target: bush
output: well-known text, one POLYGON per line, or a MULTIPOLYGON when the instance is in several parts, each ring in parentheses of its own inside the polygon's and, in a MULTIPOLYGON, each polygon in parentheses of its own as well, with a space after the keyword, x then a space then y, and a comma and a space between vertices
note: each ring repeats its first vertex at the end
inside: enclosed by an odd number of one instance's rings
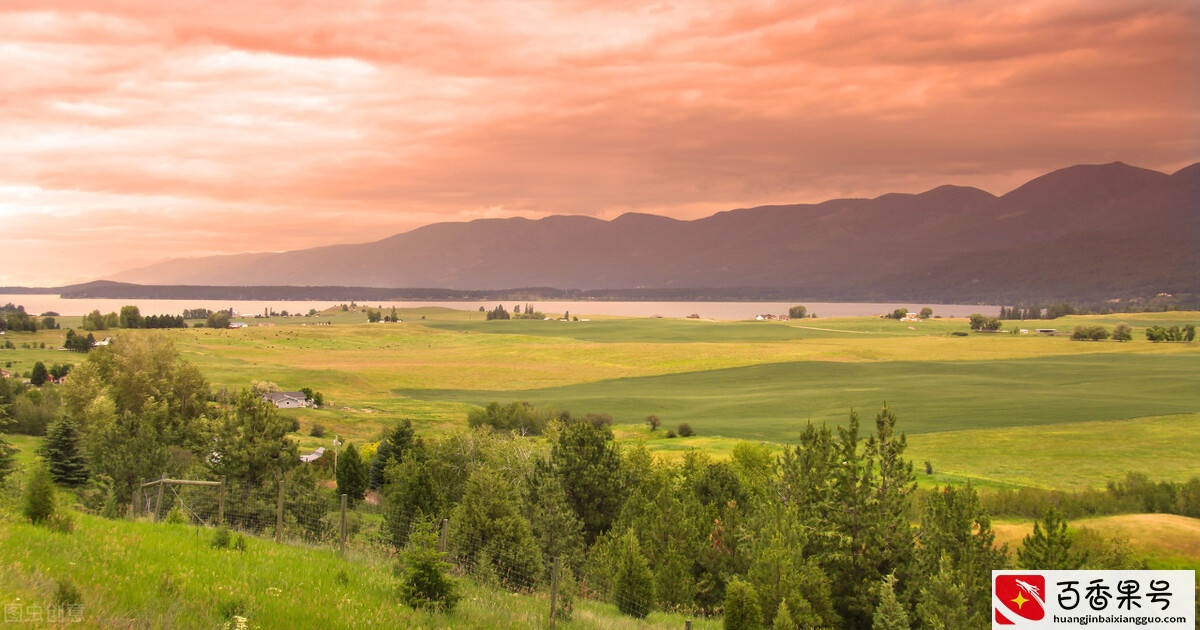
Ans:
POLYGON ((213 548, 222 549, 230 547, 231 537, 231 532, 229 528, 225 526, 221 526, 215 530, 212 538, 211 545, 213 548))
POLYGON ((754 588, 750 583, 737 579, 733 579, 727 584, 724 606, 724 620, 723 627, 727 630, 756 630, 762 627, 762 618, 758 595, 754 588))
POLYGON ((53 600, 56 607, 70 607, 79 606, 82 602, 82 595, 78 589, 69 578, 63 578, 57 582, 55 594, 53 600))
POLYGON ((176 505, 171 508, 164 521, 169 524, 187 524, 189 520, 188 516, 180 506, 176 505))
POLYGON ((318 424, 314 424, 310 430, 310 436, 317 438, 321 438, 325 436, 326 430, 322 425, 318 424))
POLYGON ((671 439, 676 438, 677 436, 676 432, 673 430, 668 430, 666 434, 666 438, 671 439))
POLYGON ((684 422, 679 424, 677 432, 680 437, 691 437, 695 435, 695 433, 689 423, 684 422))

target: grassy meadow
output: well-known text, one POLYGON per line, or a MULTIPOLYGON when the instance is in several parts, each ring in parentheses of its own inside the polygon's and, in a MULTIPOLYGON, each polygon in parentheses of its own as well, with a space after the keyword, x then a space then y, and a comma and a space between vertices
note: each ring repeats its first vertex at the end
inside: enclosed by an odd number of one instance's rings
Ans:
MULTIPOLYGON (((279 545, 265 539, 246 537, 244 551, 212 548, 213 529, 184 525, 110 520, 74 512, 75 531, 65 535, 32 525, 0 509, 0 592, 9 611, 25 616, 20 627, 59 627, 30 621, 34 609, 42 621, 59 603, 56 598, 62 583, 73 585, 80 595, 77 612, 83 628, 237 628, 240 616, 248 628, 518 628, 545 627, 550 604, 547 593, 517 595, 460 580, 462 599, 455 611, 445 615, 411 609, 398 602, 398 579, 393 576, 391 563, 378 554, 350 553, 344 559, 335 550, 279 545)), ((560 628, 596 628, 616 630, 639 628, 683 628, 684 617, 656 611, 643 621, 623 616, 611 605, 578 599, 572 621, 557 623, 560 628)), ((695 619, 694 628, 717 628, 720 620, 695 619)))
MULTIPOLYGON (((764 321, 728 321, 580 316, 588 321, 487 320, 477 311, 430 308, 400 310, 403 323, 367 323, 364 312, 334 308, 310 318, 248 319, 248 328, 224 330, 110 331, 98 335, 171 335, 184 358, 198 365, 214 386, 236 390, 266 380, 288 391, 308 386, 325 394, 326 408, 284 411, 299 419, 301 447, 312 448, 329 441, 308 436, 314 423, 352 441, 370 441, 399 419, 409 418, 420 431, 440 431, 463 426, 468 409, 494 401, 522 400, 572 411, 610 413, 620 438, 641 441, 667 455, 698 447, 722 455, 741 439, 783 446, 794 441, 807 422, 842 423, 854 409, 867 426, 884 403, 900 417, 899 428, 910 436, 910 457, 934 464, 936 480, 1067 489, 1098 487, 1132 469, 1176 482, 1196 473, 1187 455, 1200 449, 1200 347, 1195 343, 1147 343, 1144 328, 1200 322, 1200 312, 1179 312, 1067 317, 1051 321, 1005 322, 1005 331, 1053 326, 1060 335, 970 333, 963 317, 907 322, 870 317, 764 321), (1133 325, 1133 342, 1079 342, 1068 339, 1073 326, 1123 322, 1133 325), (687 421, 698 434, 691 439, 665 439, 665 430, 687 421), (662 418, 663 430, 651 435, 642 420, 651 413, 662 418)), ((0 352, 0 364, 21 373, 40 360, 46 363, 81 361, 83 356, 59 351, 65 331, 7 335, 19 347, 0 352)), ((78 318, 62 317, 63 326, 77 325, 78 318)))

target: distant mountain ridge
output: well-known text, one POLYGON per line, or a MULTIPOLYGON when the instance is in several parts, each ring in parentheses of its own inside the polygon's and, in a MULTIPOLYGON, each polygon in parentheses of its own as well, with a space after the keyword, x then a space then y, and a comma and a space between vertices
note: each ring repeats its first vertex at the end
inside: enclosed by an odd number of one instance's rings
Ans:
POLYGON ((779 205, 732 210, 689 221, 632 212, 609 221, 581 216, 552 216, 537 220, 515 218, 432 224, 371 243, 329 246, 274 254, 249 254, 171 261, 110 276, 112 280, 155 285, 427 287, 476 291, 535 286, 588 290, 632 289, 669 290, 689 288, 786 290, 811 299, 903 299, 939 301, 1096 300, 1168 293, 1200 294, 1200 162, 1170 175, 1119 163, 1073 166, 1043 175, 1000 197, 975 188, 944 185, 920 194, 889 193, 873 199, 838 199, 816 204, 779 205))

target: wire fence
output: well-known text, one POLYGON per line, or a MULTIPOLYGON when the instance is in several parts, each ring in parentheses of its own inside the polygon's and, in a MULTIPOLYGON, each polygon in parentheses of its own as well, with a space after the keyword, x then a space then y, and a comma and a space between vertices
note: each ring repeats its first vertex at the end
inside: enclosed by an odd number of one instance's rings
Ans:
POLYGON ((657 606, 653 594, 620 588, 610 571, 590 573, 582 566, 572 566, 561 557, 545 558, 527 520, 508 518, 493 522, 455 522, 448 518, 425 514, 408 506, 391 504, 374 494, 360 502, 301 484, 290 485, 284 475, 253 486, 218 480, 168 479, 165 474, 159 479, 145 482, 134 495, 133 516, 211 528, 224 527, 284 544, 333 548, 341 552, 395 562, 414 529, 423 523, 437 528, 437 544, 450 573, 474 583, 516 593, 547 595, 547 622, 570 617, 573 600, 588 599, 613 603, 622 611, 642 611, 640 617, 657 606))

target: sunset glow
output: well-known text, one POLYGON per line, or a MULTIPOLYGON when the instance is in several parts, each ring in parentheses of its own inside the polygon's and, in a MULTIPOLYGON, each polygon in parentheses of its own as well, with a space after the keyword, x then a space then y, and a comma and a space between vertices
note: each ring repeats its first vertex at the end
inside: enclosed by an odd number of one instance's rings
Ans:
POLYGON ((9 0, 0 5, 0 236, 6 255, 0 285, 53 285, 90 279, 170 258, 372 241, 433 222, 495 217, 585 214, 609 219, 630 211, 694 218, 737 207, 920 191, 951 182, 1001 194, 1037 175, 1072 164, 1120 161, 1169 173, 1200 158, 1200 5, 1193 1, 839 2, 409 2, 322 0, 240 3, 133 1, 9 0))

